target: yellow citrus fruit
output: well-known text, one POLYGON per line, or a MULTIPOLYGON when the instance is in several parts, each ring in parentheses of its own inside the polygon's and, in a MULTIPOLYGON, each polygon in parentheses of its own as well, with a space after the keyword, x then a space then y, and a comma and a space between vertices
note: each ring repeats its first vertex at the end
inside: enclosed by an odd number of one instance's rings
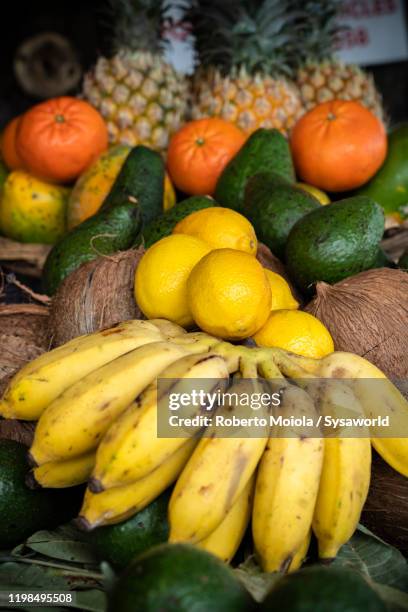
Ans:
POLYGON ((210 251, 210 247, 198 238, 186 235, 171 235, 160 240, 149 248, 143 256, 137 268, 135 279, 135 296, 138 305, 147 318, 165 318, 184 326, 192 325, 193 321, 188 304, 186 283, 191 271, 200 260, 204 256, 210 251))
POLYGON ((242 339, 253 335, 266 321, 270 312, 271 294, 269 283, 263 268, 256 258, 249 254, 238 250, 228 249, 217 249, 210 252, 194 267, 187 282, 188 302, 193 317, 198 326, 205 331, 222 338, 233 339, 242 339))
POLYGON ((334 345, 333 340, 328 330, 317 318, 310 314, 299 310, 279 310, 271 312, 269 317, 266 323, 253 337, 258 346, 269 347, 278 347, 306 357, 317 358, 323 357, 334 351, 334 345))
POLYGON ((255 255, 257 250, 257 240, 254 228, 248 220, 243 215, 229 208, 217 207, 213 207, 195 211, 177 223, 172 233, 193 235, 205 241, 214 249, 228 248, 243 251, 250 254, 255 255))
POLYGON ((321 203, 319 204, 325 205, 330 203, 330 200, 327 194, 319 189, 311 185, 305 183, 299 182, 294 185, 311 194, 313 196, 321 203))
POLYGON ((270 270, 265 268, 265 272, 267 276, 270 285, 272 296, 272 300, 271 309, 272 311, 284 309, 289 309, 291 310, 299 308, 299 304, 293 296, 290 288, 286 280, 280 275, 270 270))

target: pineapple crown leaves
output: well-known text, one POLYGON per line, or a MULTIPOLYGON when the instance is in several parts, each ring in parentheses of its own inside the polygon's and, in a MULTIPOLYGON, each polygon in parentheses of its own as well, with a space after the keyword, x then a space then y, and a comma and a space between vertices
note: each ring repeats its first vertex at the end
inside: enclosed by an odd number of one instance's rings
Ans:
POLYGON ((205 67, 216 67, 224 74, 233 73, 243 68, 252 74, 258 73, 274 75, 291 75, 290 65, 295 63, 291 53, 296 53, 296 46, 291 43, 296 39, 297 21, 301 22, 300 17, 303 12, 291 11, 293 0, 212 0, 193 0, 193 4, 187 14, 188 18, 192 24, 196 42, 196 48, 201 65, 205 67))
POLYGON ((296 56, 297 65, 300 65, 308 61, 319 62, 330 59, 335 51, 338 38, 348 27, 339 24, 338 19, 343 4, 343 0, 294 0, 294 10, 302 11, 302 14, 298 20, 298 33, 301 41, 296 56))
POLYGON ((170 8, 185 8, 185 0, 180 2, 176 5, 169 0, 107 0, 105 12, 105 18, 112 31, 112 45, 114 54, 122 49, 131 52, 149 52, 153 54, 162 54, 166 46, 166 40, 162 37, 164 29, 173 22, 170 12, 170 8))

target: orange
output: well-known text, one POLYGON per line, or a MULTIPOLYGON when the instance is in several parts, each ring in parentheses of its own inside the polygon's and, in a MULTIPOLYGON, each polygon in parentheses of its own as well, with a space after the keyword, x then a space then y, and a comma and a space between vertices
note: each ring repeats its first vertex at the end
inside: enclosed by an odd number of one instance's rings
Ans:
POLYGON ((189 195, 210 195, 214 193, 217 181, 224 168, 244 144, 246 137, 234 124, 218 118, 206 118, 187 123, 171 139, 168 150, 167 166, 171 179, 178 189, 189 195))

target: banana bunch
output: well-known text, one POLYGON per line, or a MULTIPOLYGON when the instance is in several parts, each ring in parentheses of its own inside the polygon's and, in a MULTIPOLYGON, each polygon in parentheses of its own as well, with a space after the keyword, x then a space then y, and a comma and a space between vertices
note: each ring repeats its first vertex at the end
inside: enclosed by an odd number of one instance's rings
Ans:
MULTIPOLYGON (((29 455, 33 468, 27 479, 28 486, 60 488, 88 482, 78 522, 84 530, 121 522, 144 508, 175 482, 168 508, 170 542, 190 542, 215 554, 227 562, 235 555, 250 522, 255 550, 264 571, 293 571, 303 564, 313 531, 317 539, 321 559, 333 558, 355 530, 368 492, 371 470, 371 444, 393 468, 408 477, 408 441, 400 436, 408 422, 408 402, 380 370, 356 354, 336 352, 320 360, 304 358, 276 348, 268 349, 237 346, 200 332, 188 333, 176 324, 162 320, 124 322, 111 329, 80 337, 26 365, 11 381, 0 403, 0 417, 38 421, 29 455), (158 435, 158 416, 162 400, 171 392, 181 394, 192 388, 198 379, 202 390, 209 394, 229 392, 230 401, 216 408, 218 414, 247 416, 248 412, 237 400, 239 395, 275 391, 280 397, 279 406, 268 405, 258 414, 267 424, 255 434, 243 426, 224 438, 215 426, 188 428, 188 434, 166 438, 158 435), (372 419, 378 416, 391 416, 390 436, 384 437, 380 426, 343 433, 337 425, 323 433, 319 425, 305 427, 304 422, 333 417, 339 421, 347 413, 372 419), (282 416, 284 425, 270 427, 270 416, 282 416)), ((188 405, 188 417, 197 417, 205 406, 188 405)))

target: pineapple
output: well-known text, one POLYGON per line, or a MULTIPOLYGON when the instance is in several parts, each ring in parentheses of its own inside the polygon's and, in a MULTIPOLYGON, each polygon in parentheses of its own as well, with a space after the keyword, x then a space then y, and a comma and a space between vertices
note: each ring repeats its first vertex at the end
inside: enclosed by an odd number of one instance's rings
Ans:
POLYGON ((303 112, 299 89, 290 79, 290 41, 293 34, 291 27, 296 16, 289 11, 289 0, 195 0, 188 14, 193 27, 200 66, 193 79, 193 95, 192 112, 193 118, 216 116, 233 122, 245 132, 250 133, 260 127, 276 128, 286 135, 303 112))
POLYGON ((380 95, 376 88, 372 77, 356 65, 347 65, 335 59, 333 55, 337 38, 342 28, 336 22, 337 16, 341 8, 342 0, 296 0, 299 9, 302 13, 299 39, 302 43, 296 54, 298 68, 296 77, 296 81, 301 93, 303 103, 308 110, 317 104, 334 99, 353 100, 359 101, 381 119, 385 118, 380 95))
POLYGON ((184 120, 189 99, 189 87, 188 80, 163 59, 164 42, 161 37, 164 21, 167 16, 168 5, 157 0, 110 0, 114 25, 114 43, 115 55, 110 59, 103 57, 99 58, 93 70, 85 76, 83 88, 84 98, 100 111, 106 121, 111 143, 128 145, 145 144, 161 152, 166 149, 170 135, 178 130, 184 120))

